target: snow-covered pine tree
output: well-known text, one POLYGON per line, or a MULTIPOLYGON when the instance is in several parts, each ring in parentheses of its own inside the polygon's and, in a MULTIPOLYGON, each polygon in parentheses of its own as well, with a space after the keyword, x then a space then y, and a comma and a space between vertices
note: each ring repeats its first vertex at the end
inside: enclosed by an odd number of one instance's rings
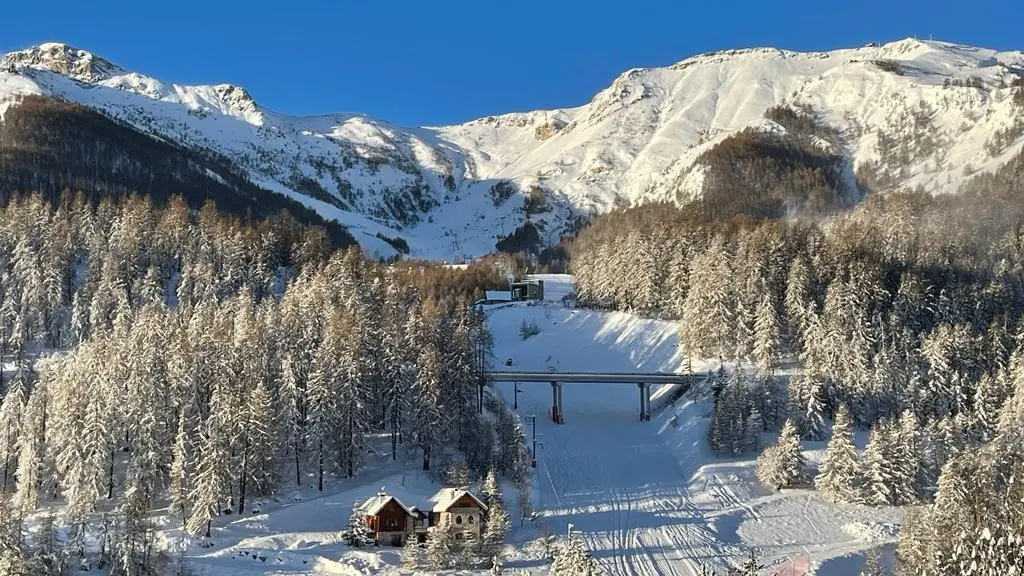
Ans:
POLYGON ((743 438, 743 446, 742 451, 745 453, 753 453, 760 449, 761 437, 764 428, 763 423, 763 419, 759 410, 755 407, 751 409, 750 413, 745 420, 745 424, 743 438))
POLYGON ((502 493, 495 468, 492 466, 489 470, 484 480, 481 490, 484 499, 484 503, 490 508, 495 502, 502 503, 502 493))
POLYGON ((500 498, 494 499, 487 512, 486 523, 483 535, 483 543, 486 549, 494 551, 498 551, 504 543, 508 531, 510 526, 510 521, 508 513, 504 510, 504 505, 500 498))
POLYGON ((0 483, 0 492, 8 492, 13 485, 15 478, 14 471, 17 461, 17 446, 27 394, 26 379, 16 374, 7 384, 7 389, 0 404, 0 455, 3 459, 2 483, 0 483))
POLYGON ((338 428, 337 393, 338 380, 336 376, 339 369, 341 351, 344 334, 347 329, 342 312, 335 311, 329 317, 324 330, 324 337, 317 350, 305 393, 307 410, 306 415, 306 444, 312 449, 317 478, 317 489, 323 492, 325 476, 330 467, 332 451, 338 428))
POLYGON ((582 536, 573 533, 558 547, 549 570, 550 576, 594 576, 597 572, 596 562, 590 555, 582 536))
POLYGON ((804 402, 805 410, 803 418, 803 437, 808 440, 819 441, 825 437, 825 429, 826 407, 824 401, 824 388, 822 382, 816 378, 812 378, 807 381, 804 391, 806 395, 804 402))
POLYGON ((17 443, 18 454, 17 469, 17 486, 14 496, 14 507, 23 517, 34 511, 38 507, 39 497, 39 489, 45 449, 44 429, 46 398, 46 387, 40 382, 32 391, 27 402, 22 419, 21 430, 17 443))
POLYGON ((759 374, 764 377, 772 376, 777 366, 777 359, 781 346, 781 329, 779 316, 770 294, 766 291, 763 296, 757 310, 754 328, 754 340, 753 353, 757 363, 759 374))
POLYGON ((403 546, 401 554, 401 564, 403 568, 414 570, 423 567, 425 563, 424 551, 418 540, 417 536, 412 534, 406 536, 403 542, 403 546))
POLYGON ((994 436, 998 421, 1000 411, 1007 398, 1008 392, 1002 387, 1002 379, 989 373, 985 373, 976 385, 972 406, 973 410, 972 419, 974 436, 980 441, 986 442, 991 440, 994 436))
POLYGON ((365 437, 370 425, 369 421, 372 417, 368 412, 365 366, 362 359, 362 342, 358 330, 352 330, 343 345, 338 367, 340 380, 336 402, 338 430, 338 445, 339 463, 348 478, 354 477, 359 465, 365 445, 365 437))
POLYGON ((807 412, 806 403, 806 399, 808 395, 808 381, 804 376, 797 375, 790 377, 786 392, 785 407, 784 414, 787 420, 793 423, 797 430, 802 432, 805 428, 805 420, 807 412))
POLYGON ((359 503, 357 502, 353 504, 352 510, 346 530, 342 533, 342 538, 349 546, 357 548, 363 548, 371 546, 374 544, 373 536, 365 521, 365 517, 359 503))
POLYGON ((806 460, 802 452, 799 438, 795 427, 791 421, 787 420, 782 429, 778 442, 766 448, 756 462, 756 469, 758 478, 763 484, 776 490, 796 485, 806 480, 806 460))
POLYGON ((435 346, 428 342, 424 344, 417 362, 418 366, 416 379, 412 391, 412 408, 409 418, 410 431, 416 446, 422 451, 422 468, 429 471, 433 449, 439 442, 439 428, 442 421, 440 403, 439 361, 438 352, 435 346))
POLYGON ((815 479, 815 485, 825 498, 835 502, 856 502, 860 496, 858 489, 861 483, 861 475, 859 461, 853 441, 853 432, 848 409, 843 405, 838 409, 832 431, 832 437, 828 444, 824 457, 819 467, 819 473, 815 479))
POLYGON ((178 515, 181 519, 182 527, 186 527, 189 510, 190 498, 189 492, 190 488, 188 475, 190 468, 188 435, 186 429, 186 418, 184 411, 179 417, 177 432, 175 438, 171 463, 169 487, 170 497, 169 509, 172 514, 178 515))
POLYGON ((868 444, 864 452, 861 468, 864 476, 863 492, 861 497, 864 502, 873 505, 889 505, 895 503, 896 497, 893 490, 894 480, 893 460, 894 452, 892 444, 891 424, 887 422, 879 422, 871 431, 868 444))
POLYGON ((810 293, 811 279, 811 272, 806 258, 802 255, 798 255, 790 263, 788 271, 784 301, 784 306, 786 314, 787 339, 793 351, 799 354, 803 351, 803 342, 814 312, 814 304, 810 293))
POLYGON ((226 427, 223 423, 224 411, 232 409, 228 400, 219 389, 215 389, 211 405, 211 413, 201 427, 201 445, 194 484, 190 496, 193 505, 187 525, 188 531, 193 534, 209 538, 212 520, 224 510, 230 497, 231 462, 226 427))
POLYGON ((893 459, 891 464, 893 469, 893 478, 892 491, 895 503, 899 505, 913 504, 917 502, 920 489, 918 482, 920 475, 921 448, 919 438, 919 425, 915 415, 907 409, 901 416, 897 426, 893 426, 890 432, 893 445, 893 459))
POLYGON ((452 567, 455 554, 455 541, 453 529, 450 524, 445 523, 434 527, 428 534, 426 556, 427 566, 433 570, 443 570, 452 567))
POLYGON ((735 294, 731 287, 731 277, 730 256, 723 236, 716 236, 708 248, 695 256, 690 266, 689 290, 683 307, 681 340, 686 349, 694 353, 710 356, 728 357, 735 349, 733 326, 735 311, 735 294))

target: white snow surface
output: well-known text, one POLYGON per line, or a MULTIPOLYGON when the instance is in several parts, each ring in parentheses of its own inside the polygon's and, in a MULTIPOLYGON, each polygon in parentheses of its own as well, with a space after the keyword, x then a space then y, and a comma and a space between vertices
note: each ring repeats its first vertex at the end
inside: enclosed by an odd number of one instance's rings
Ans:
MULTIPOLYGON (((653 402, 657 413, 649 423, 638 422, 639 395, 635 384, 564 384, 564 425, 549 421, 551 391, 548 383, 521 383, 518 415, 536 415, 539 450, 532 498, 539 517, 522 525, 515 520, 505 552, 505 573, 540 575, 548 573, 539 539, 543 533, 565 534, 569 528, 580 532, 606 575, 696 575, 699 562, 709 562, 720 569, 754 549, 766 565, 810 566, 811 572, 797 570, 784 573, 856 576, 868 549, 881 546, 890 557, 901 517, 899 509, 834 505, 807 488, 773 493, 756 483, 752 458, 719 458, 709 453, 705 439, 710 403, 686 395, 671 406, 664 392, 653 402)), ((229 576, 284 575, 410 574, 399 567, 400 550, 387 547, 360 550, 347 548, 340 540, 352 507, 384 489, 407 505, 428 509, 440 494, 438 484, 415 469, 417 461, 390 463, 385 450, 355 480, 333 481, 323 495, 308 490, 282 495, 274 501, 259 502, 253 513, 216 520, 212 548, 187 547, 183 555, 199 573, 229 576)), ((522 370, 671 371, 683 367, 672 322, 565 308, 560 300, 571 288, 571 277, 546 275, 546 302, 532 305, 517 303, 490 307, 486 312, 494 336, 496 362, 510 356, 522 370), (541 333, 523 341, 517 332, 523 318, 537 322, 541 333)), ((825 443, 806 443, 805 450, 810 462, 820 461, 825 443)), ((161 537, 170 545, 180 541, 178 530, 169 519, 161 537)), ((515 510, 514 487, 505 484, 506 509, 515 510)), ((514 384, 498 384, 498 390, 511 405, 514 384)), ((714 363, 695 361, 695 371, 714 369, 714 363)))
POLYGON ((492 116, 453 126, 409 128, 353 113, 294 118, 258 105, 244 89, 232 85, 194 86, 171 84, 120 67, 88 52, 61 44, 46 44, 6 55, 0 62, 0 115, 27 94, 42 94, 82 103, 154 135, 187 145, 215 150, 233 159, 257 182, 295 198, 327 217, 355 228, 357 240, 371 251, 387 255, 391 249, 375 237, 376 231, 408 240, 414 256, 452 260, 493 252, 495 241, 528 220, 539 224, 547 241, 555 241, 573 216, 662 199, 681 202, 700 195, 704 178, 697 157, 727 136, 748 127, 765 129, 764 110, 779 103, 810 107, 818 118, 842 131, 844 152, 854 167, 877 158, 877 132, 900 138, 913 126, 914 113, 927 108, 937 146, 932 152, 915 156, 899 186, 920 187, 935 193, 955 192, 966 177, 966 166, 976 172, 995 170, 1024 145, 1019 138, 993 156, 985 147, 994 132, 1021 121, 1021 113, 1011 102, 1010 82, 1024 73, 1024 54, 932 41, 905 39, 880 46, 807 53, 765 48, 723 51, 695 56, 666 67, 628 70, 584 106, 492 116), (510 181, 522 192, 536 186, 547 192, 551 212, 526 216, 520 194, 496 206, 489 191, 499 181, 510 181), (312 179, 337 201, 333 205, 298 191, 298 178, 312 179), (976 78, 981 87, 942 85, 976 78), (899 73, 880 68, 878 60, 897 64, 899 73))

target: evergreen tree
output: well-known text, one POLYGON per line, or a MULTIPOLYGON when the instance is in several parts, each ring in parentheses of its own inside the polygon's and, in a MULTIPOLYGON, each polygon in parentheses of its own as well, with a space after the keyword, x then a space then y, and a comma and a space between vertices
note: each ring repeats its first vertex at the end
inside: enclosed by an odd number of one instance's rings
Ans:
POLYGON ((919 469, 921 456, 921 446, 918 423, 914 413, 908 410, 901 415, 898 426, 894 426, 891 430, 893 449, 891 464, 893 469, 893 492, 895 503, 902 505, 916 503, 920 488, 918 482, 921 474, 919 469))
POLYGON ((31 393, 23 415, 20 434, 17 443, 18 454, 17 473, 17 487, 14 497, 14 506, 23 516, 33 512, 38 507, 40 487, 43 480, 42 470, 45 446, 44 439, 46 392, 44 386, 37 386, 31 393))
POLYGON ((207 419, 202 429, 202 442, 193 489, 190 496, 193 504, 188 523, 188 530, 193 534, 209 538, 211 534, 210 529, 213 518, 223 512, 230 497, 230 455, 226 436, 225 411, 229 409, 226 399, 220 391, 214 391, 213 411, 207 419))
POLYGON ((503 545, 510 526, 510 520, 508 515, 500 498, 493 500, 487 512, 486 523, 483 534, 483 542, 485 547, 492 550, 498 550, 503 545))
POLYGON ((837 413, 831 437, 814 483, 823 496, 834 502, 856 502, 859 498, 858 488, 862 482, 858 458, 853 441, 853 433, 848 409, 842 405, 837 413))
POLYGON ((549 570, 550 576, 594 576, 597 572, 597 566, 586 547, 582 537, 577 534, 573 534, 559 547, 549 570))
POLYGON ((486 476, 481 491, 484 497, 484 503, 490 508, 496 502, 501 502, 502 498, 502 493, 495 469, 491 467, 486 476))
POLYGON ((417 539, 416 535, 407 535, 403 543, 403 547, 401 557, 401 564, 403 568, 415 570, 424 566, 425 562, 424 551, 417 539))
POLYGON ((433 570, 443 570, 452 567, 455 553, 455 541, 453 527, 449 524, 445 523, 435 527, 428 533, 427 543, 426 558, 428 567, 433 570))
POLYGON ((799 438, 792 422, 787 420, 782 429, 779 439, 776 444, 768 447, 757 460, 757 474, 761 483, 777 490, 794 486, 806 480, 806 460, 802 452, 799 438))
POLYGON ((823 387, 820 381, 815 379, 810 381, 808 386, 804 389, 806 395, 805 402, 805 412, 802 420, 803 426, 803 438, 816 441, 822 440, 825 435, 825 424, 826 410, 823 398, 823 387))
POLYGON ((894 452, 889 431, 892 426, 887 423, 881 423, 872 428, 868 444, 864 452, 862 468, 864 476, 864 481, 862 498, 864 502, 874 505, 889 505, 896 503, 896 496, 893 491, 895 483, 893 465, 890 459, 894 452))
POLYGON ((769 293, 765 292, 757 310, 754 328, 754 346, 753 351, 759 372, 763 376, 770 376, 774 373, 781 344, 781 329, 778 314, 769 293))
POLYGON ((349 546, 357 548, 362 548, 371 546, 375 543, 371 532, 365 521, 365 517, 358 502, 353 505, 352 512, 349 519, 347 529, 342 533, 342 538, 349 546))

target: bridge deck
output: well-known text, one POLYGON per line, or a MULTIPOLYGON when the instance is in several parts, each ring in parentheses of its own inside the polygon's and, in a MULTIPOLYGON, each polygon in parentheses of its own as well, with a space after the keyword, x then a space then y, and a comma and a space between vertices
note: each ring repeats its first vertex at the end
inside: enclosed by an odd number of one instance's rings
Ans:
POLYGON ((606 372, 530 372, 508 371, 492 371, 487 373, 487 378, 492 381, 509 382, 551 382, 608 383, 635 384, 641 383, 654 384, 670 384, 687 382, 699 375, 664 373, 628 373, 606 372))

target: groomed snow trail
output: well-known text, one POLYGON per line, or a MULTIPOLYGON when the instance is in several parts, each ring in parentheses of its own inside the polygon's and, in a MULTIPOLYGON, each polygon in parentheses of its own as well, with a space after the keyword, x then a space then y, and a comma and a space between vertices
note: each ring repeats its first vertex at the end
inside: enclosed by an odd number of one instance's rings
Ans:
POLYGON ((644 423, 638 422, 638 392, 635 385, 564 384, 565 424, 560 426, 548 423, 545 399, 551 395, 549 385, 521 385, 520 403, 522 414, 538 414, 538 435, 543 445, 538 451, 539 506, 545 523, 555 534, 564 534, 570 529, 581 532, 607 574, 680 576, 696 574, 697 561, 722 555, 723 545, 702 508, 693 502, 687 489, 687 477, 676 456, 658 435, 659 419, 644 423))
MULTIPOLYGON (((834 559, 849 557, 853 567, 866 549, 895 539, 868 541, 847 527, 899 521, 898 510, 834 505, 808 490, 767 491, 757 483, 752 458, 726 459, 710 455, 705 440, 708 404, 685 399, 659 413, 656 390, 652 421, 639 422, 639 392, 636 384, 563 383, 564 425, 551 423, 551 386, 546 383, 521 383, 518 403, 520 416, 536 415, 539 448, 536 474, 538 523, 558 535, 579 531, 605 574, 631 576, 696 576, 702 563, 720 570, 744 558, 748 550, 755 550, 764 564, 773 565, 788 559, 809 559, 813 566, 835 565, 834 559)), ((537 305, 511 304, 487 311, 494 339, 496 363, 511 359, 513 369, 558 372, 679 372, 682 366, 674 323, 635 317, 627 314, 568 309, 557 303, 571 288, 571 277, 544 276, 548 302, 537 305), (525 340, 518 336, 521 323, 536 323, 541 332, 525 340)), ((514 383, 497 383, 497 391, 512 405, 514 383)), ((813 461, 819 458, 824 442, 807 452, 813 461)), ((693 369, 699 372, 715 368, 698 362, 693 369)), ((841 569, 828 575, 857 574, 841 569)))

